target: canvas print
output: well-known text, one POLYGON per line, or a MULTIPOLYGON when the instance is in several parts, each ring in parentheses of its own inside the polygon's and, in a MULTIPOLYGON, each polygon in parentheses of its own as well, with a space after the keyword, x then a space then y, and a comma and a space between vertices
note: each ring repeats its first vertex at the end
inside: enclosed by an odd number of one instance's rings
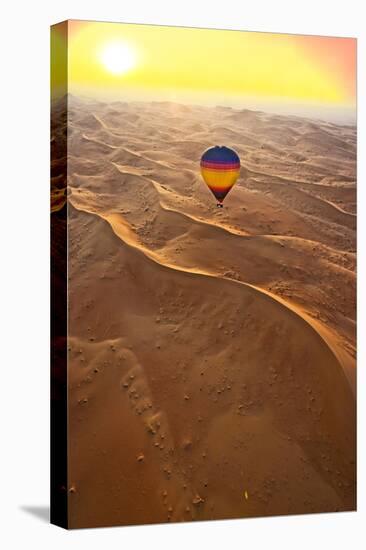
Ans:
POLYGON ((51 27, 51 249, 52 287, 51 520, 61 527, 77 528, 349 511, 356 510, 356 40, 351 38, 278 34, 69 20, 51 27))

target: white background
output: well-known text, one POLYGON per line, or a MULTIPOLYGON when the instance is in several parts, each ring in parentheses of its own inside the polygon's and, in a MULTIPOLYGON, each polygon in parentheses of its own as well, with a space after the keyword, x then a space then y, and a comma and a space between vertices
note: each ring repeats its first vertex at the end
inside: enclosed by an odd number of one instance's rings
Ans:
POLYGON ((366 522, 365 459, 365 336, 365 294, 362 283, 365 279, 365 215, 366 209, 364 183, 365 175, 366 19, 362 12, 365 1, 309 0, 261 0, 241 1, 185 0, 180 1, 134 0, 129 2, 102 0, 14 1, 2 5, 1 19, 0 112, 1 163, 0 167, 1 281, 0 423, 0 543, 4 549, 114 548, 143 547, 164 549, 245 548, 317 549, 361 548, 362 525, 366 522), (67 532, 46 523, 49 498, 49 169, 49 25, 68 18, 154 23, 263 31, 350 36, 358 37, 359 65, 359 166, 358 185, 359 303, 359 357, 358 364, 359 406, 358 513, 352 513, 227 521, 177 525, 85 530, 67 532))

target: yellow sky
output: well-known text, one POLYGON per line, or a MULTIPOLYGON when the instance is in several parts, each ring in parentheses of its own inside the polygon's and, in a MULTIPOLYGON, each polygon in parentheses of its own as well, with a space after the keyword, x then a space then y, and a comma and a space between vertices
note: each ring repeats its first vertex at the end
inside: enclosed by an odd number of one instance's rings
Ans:
POLYGON ((97 96, 103 99, 115 98, 158 99, 193 100, 199 98, 200 102, 214 98, 217 103, 232 98, 254 98, 258 101, 322 105, 332 109, 338 106, 355 109, 356 40, 349 39, 232 31, 95 22, 68 21, 68 91, 77 94, 97 96), (126 46, 133 55, 133 63, 126 71, 119 74, 108 69, 103 61, 103 50, 116 44, 126 46))
MULTIPOLYGON (((259 95, 274 97, 278 96, 300 99, 342 103, 349 99, 341 88, 316 59, 316 54, 308 55, 296 45, 296 36, 289 35, 196 29, 123 24, 70 22, 69 43, 69 81, 72 85, 93 86, 100 88, 141 87, 154 89, 165 88, 196 91, 200 90, 223 91, 234 94, 259 95), (118 42, 126 42, 135 53, 137 62, 135 68, 119 76, 108 72, 100 61, 100 52, 104 44, 118 42)), ((313 37, 307 37, 310 42, 313 37)))

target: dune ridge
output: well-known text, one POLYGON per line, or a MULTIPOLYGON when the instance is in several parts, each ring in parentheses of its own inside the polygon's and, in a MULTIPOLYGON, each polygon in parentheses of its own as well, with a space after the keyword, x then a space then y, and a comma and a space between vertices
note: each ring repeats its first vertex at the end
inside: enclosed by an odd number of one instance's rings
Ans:
MULTIPOLYGON (((69 199, 75 208, 84 212, 98 215, 108 223, 117 237, 121 239, 127 245, 135 248, 147 257, 158 264, 168 268, 189 273, 211 277, 220 277, 216 274, 212 272, 202 270, 196 267, 190 268, 168 263, 161 258, 157 252, 150 251, 139 242, 134 232, 125 220, 117 214, 104 214, 92 211, 82 207, 78 207, 78 201, 74 201, 72 197, 69 199)), ((270 291, 261 288, 228 276, 222 276, 221 278, 227 279, 231 281, 235 284, 239 284, 247 286, 257 292, 261 293, 292 311, 314 329, 315 333, 323 339, 335 355, 344 369, 349 382, 355 393, 355 380, 351 362, 341 351, 339 346, 330 331, 326 330, 321 324, 294 305, 284 300, 270 291)), ((207 223, 201 222, 198 219, 198 223, 207 223)))

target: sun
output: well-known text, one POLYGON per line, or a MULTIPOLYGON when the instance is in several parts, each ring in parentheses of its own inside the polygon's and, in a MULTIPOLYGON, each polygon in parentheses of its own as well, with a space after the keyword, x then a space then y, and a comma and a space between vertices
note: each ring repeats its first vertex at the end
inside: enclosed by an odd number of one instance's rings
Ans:
POLYGON ((112 42, 104 45, 100 53, 100 60, 106 70, 113 74, 118 75, 124 74, 133 68, 136 64, 136 55, 133 49, 127 44, 123 42, 112 42))

